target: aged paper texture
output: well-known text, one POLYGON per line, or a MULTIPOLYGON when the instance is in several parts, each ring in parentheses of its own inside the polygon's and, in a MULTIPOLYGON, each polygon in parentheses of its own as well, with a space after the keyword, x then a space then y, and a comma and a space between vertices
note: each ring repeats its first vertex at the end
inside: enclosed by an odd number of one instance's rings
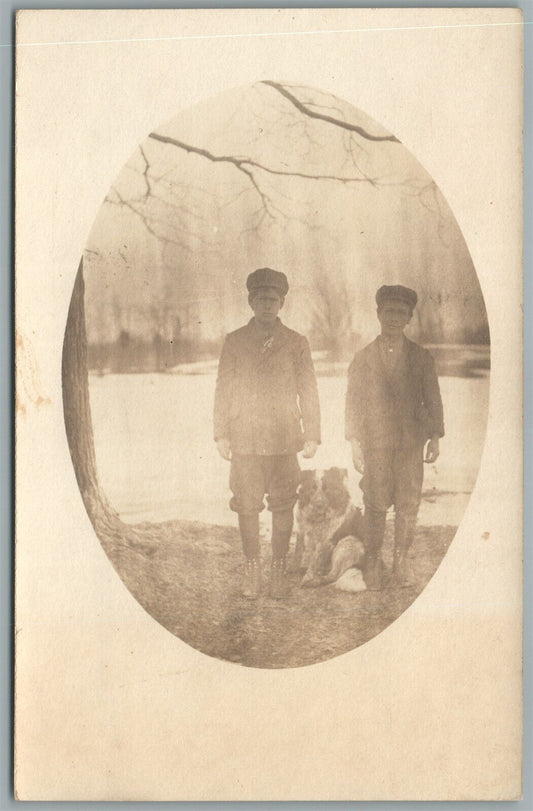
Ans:
MULTIPOLYGON (((522 141, 522 18, 519 10, 479 9, 156 11, 22 11, 17 14, 16 149, 16 302, 17 418, 15 787, 20 800, 511 800, 521 795, 522 743, 522 141), (217 364, 224 336, 250 319, 245 281, 252 270, 266 266, 285 273, 290 283, 281 321, 309 338, 322 412, 322 442, 316 454, 311 411, 297 392, 308 431, 300 462, 315 492, 327 495, 326 481, 364 506, 344 427, 344 397, 349 359, 382 330, 379 349, 398 394, 410 362, 376 319, 374 295, 380 285, 401 285, 407 336, 428 348, 438 370, 446 430, 437 463, 438 419, 424 437, 431 440, 411 556, 412 578, 400 579, 402 505, 395 490, 396 518, 381 535, 384 575, 364 530, 364 563, 355 557, 326 584, 319 573, 308 590, 279 568, 263 513, 260 529, 265 581, 255 602, 240 595, 241 554, 236 515, 229 508, 228 463, 217 454, 211 421, 217 364)), ((272 368, 271 415, 282 408, 293 369, 289 346, 297 346, 313 387, 305 341, 291 332, 278 350, 279 326, 256 346, 259 368, 272 368)), ((295 519, 320 552, 319 521, 299 497, 295 519)), ((250 475, 237 484, 234 458, 232 486, 244 543, 250 475)), ((246 386, 231 404, 229 418, 242 428, 251 395, 246 386)), ((269 491, 280 543, 287 489, 269 491)), ((267 272, 275 306, 283 305, 284 282, 267 272)), ((277 455, 279 431, 267 449, 239 453, 277 455)), ((370 473, 362 484, 367 514, 371 498, 370 473)), ((413 420, 429 418, 426 393, 413 420)), ((228 449, 224 427, 216 438, 222 457, 228 449)), ((342 548, 355 555, 359 538, 351 536, 342 548)), ((266 317, 252 294, 256 326, 266 317)))

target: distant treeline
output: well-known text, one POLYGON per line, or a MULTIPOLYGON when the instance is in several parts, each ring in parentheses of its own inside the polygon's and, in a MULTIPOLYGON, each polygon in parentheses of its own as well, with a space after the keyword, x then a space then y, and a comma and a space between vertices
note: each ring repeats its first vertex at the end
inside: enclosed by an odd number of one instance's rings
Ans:
MULTIPOLYGON (((131 337, 124 331, 117 342, 88 345, 88 363, 90 372, 99 374, 114 373, 128 373, 171 372, 175 367, 185 364, 214 360, 219 357, 222 342, 196 340, 181 338, 176 341, 163 339, 157 336, 150 342, 131 337)), ((488 342, 480 342, 449 344, 420 341, 428 346, 436 362, 439 375, 465 377, 485 376, 490 368, 490 346, 488 342)), ((321 354, 314 360, 318 375, 332 375, 345 374, 347 365, 354 353, 364 343, 359 339, 342 353, 328 351, 319 346, 311 347, 321 354)))
POLYGON ((416 335, 414 339, 419 343, 426 344, 483 345, 490 345, 490 333, 488 323, 485 321, 474 327, 472 327, 467 324, 463 324, 459 327, 454 329, 448 325, 432 323, 428 328, 422 323, 416 324, 416 335))
POLYGON ((167 340, 156 334, 151 342, 133 337, 123 330, 116 342, 100 343, 89 343, 88 348, 88 366, 90 371, 100 373, 121 373, 166 372, 181 364, 211 359, 218 356, 222 342, 205 341, 201 342, 192 339, 182 338, 175 340, 167 340))

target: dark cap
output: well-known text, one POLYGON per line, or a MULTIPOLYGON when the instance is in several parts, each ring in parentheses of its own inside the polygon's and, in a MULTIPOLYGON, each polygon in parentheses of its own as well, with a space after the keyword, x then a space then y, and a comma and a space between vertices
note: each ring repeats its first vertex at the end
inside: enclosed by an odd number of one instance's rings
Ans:
POLYGON ((395 300, 407 304, 412 311, 415 307, 418 299, 417 294, 414 290, 401 285, 384 285, 377 290, 376 297, 376 301, 379 309, 386 301, 395 300))
POLYGON ((268 268, 260 268, 249 274, 246 282, 247 290, 251 293, 261 288, 275 288, 283 298, 287 294, 289 287, 288 280, 284 273, 268 268))

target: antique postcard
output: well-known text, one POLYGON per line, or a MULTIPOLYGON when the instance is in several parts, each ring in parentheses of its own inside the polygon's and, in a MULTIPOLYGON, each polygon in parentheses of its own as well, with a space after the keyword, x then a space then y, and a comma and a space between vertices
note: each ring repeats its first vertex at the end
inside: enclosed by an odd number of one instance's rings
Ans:
POLYGON ((20 10, 16 19, 16 631, 15 790, 20 800, 513 800, 522 794, 522 18, 517 9, 20 10))

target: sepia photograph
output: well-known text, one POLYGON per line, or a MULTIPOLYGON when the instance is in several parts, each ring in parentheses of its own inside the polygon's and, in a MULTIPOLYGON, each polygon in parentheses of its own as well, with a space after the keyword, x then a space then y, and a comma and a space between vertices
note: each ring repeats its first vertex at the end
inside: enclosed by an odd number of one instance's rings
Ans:
POLYGON ((279 9, 23 9, 16 16, 16 247, 16 499, 14 793, 22 801, 515 801, 522 792, 522 87, 522 13, 510 8, 279 9))
POLYGON ((395 136, 345 100, 308 86, 266 80, 216 96, 157 127, 138 147, 110 187, 88 238, 74 284, 63 348, 63 398, 68 441, 83 500, 100 541, 121 579, 146 611, 173 634, 205 654, 250 667, 281 668, 313 664, 360 646, 392 623, 420 594, 446 554, 474 487, 482 453, 487 417, 490 365, 489 325, 478 278, 460 229, 437 184, 395 136))

